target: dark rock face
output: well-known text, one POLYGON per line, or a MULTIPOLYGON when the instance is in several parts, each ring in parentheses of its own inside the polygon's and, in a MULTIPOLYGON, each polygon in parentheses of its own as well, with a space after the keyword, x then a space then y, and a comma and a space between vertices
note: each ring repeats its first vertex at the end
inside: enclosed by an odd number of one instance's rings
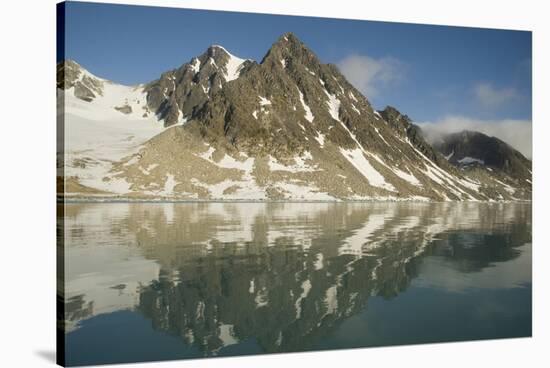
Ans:
POLYGON ((232 70, 230 62, 238 62, 222 46, 211 46, 200 56, 192 59, 189 63, 183 65, 179 68, 162 74, 159 79, 148 84, 145 89, 147 96, 148 107, 164 120, 166 127, 175 124, 183 119, 189 119, 215 94, 221 90, 223 85, 227 80, 235 77, 252 62, 242 59, 242 64, 237 67, 237 71, 232 70))
POLYGON ((515 178, 531 179, 531 175, 532 163, 519 152, 504 142, 497 138, 488 136, 482 133, 471 131, 462 131, 462 132, 450 134, 442 138, 440 142, 435 143, 434 147, 447 157, 449 157, 449 162, 460 167, 469 167, 481 165, 497 170, 501 171, 515 178))
POLYGON ((413 123, 411 119, 406 115, 401 114, 397 109, 391 106, 387 106, 384 110, 378 112, 385 119, 398 135, 407 137, 413 145, 427 157, 438 164, 439 166, 444 165, 447 169, 449 168, 442 156, 424 139, 421 128, 413 123))
MULTIPOLYGON (((348 131, 350 130, 359 137, 369 136, 368 122, 377 125, 373 111, 367 100, 352 86, 346 80, 334 66, 321 64, 313 53, 292 34, 284 34, 269 50, 260 64, 253 63, 243 70, 239 79, 225 84, 219 93, 215 94, 199 109, 194 117, 201 122, 201 133, 213 140, 219 140, 221 136, 237 148, 253 153, 275 152, 282 156, 299 153, 320 134, 339 146, 351 148, 355 144, 348 131)), ((372 139, 369 144, 377 145, 372 139)))

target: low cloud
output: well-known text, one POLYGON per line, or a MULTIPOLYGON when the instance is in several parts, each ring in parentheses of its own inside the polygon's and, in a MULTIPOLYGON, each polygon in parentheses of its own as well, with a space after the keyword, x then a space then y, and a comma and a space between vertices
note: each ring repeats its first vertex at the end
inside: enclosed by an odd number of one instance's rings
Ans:
POLYGON ((528 120, 514 120, 510 119, 498 120, 484 120, 476 119, 460 116, 448 116, 438 121, 432 122, 423 122, 417 123, 423 130, 426 137, 430 142, 434 142, 440 139, 444 134, 459 132, 463 130, 469 130, 478 131, 483 133, 500 139, 513 147, 529 159, 532 157, 532 122, 528 120))
POLYGON ((397 59, 390 57, 378 58, 374 58, 364 55, 350 55, 339 62, 338 66, 343 75, 358 89, 367 97, 372 97, 377 95, 381 89, 401 80, 404 74, 405 64, 397 59))
POLYGON ((515 101, 520 97, 519 93, 513 88, 495 88, 492 84, 488 83, 479 83, 474 86, 473 92, 477 102, 484 107, 489 108, 496 108, 515 101))

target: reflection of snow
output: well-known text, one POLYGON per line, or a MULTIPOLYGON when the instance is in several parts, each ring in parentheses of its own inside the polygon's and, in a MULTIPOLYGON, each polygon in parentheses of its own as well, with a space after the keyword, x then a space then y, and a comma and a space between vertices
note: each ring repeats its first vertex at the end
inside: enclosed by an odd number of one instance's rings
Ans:
MULTIPOLYGON (((347 254, 362 255, 363 247, 369 243, 376 231, 382 229, 387 218, 385 214, 373 214, 368 217, 368 219, 361 228, 355 231, 353 235, 345 239, 342 246, 339 249, 339 254, 347 254)), ((368 247, 372 249, 372 246, 368 247)))
POLYGON ((301 284, 302 292, 298 299, 297 299, 295 303, 296 315, 296 319, 300 319, 301 315, 302 308, 301 304, 304 299, 306 298, 309 293, 311 289, 311 282, 308 280, 306 280, 301 284))
POLYGON ((220 332, 220 336, 219 336, 222 341, 223 346, 227 346, 231 345, 239 343, 238 342, 238 340, 234 337, 233 326, 234 325, 223 324, 219 326, 220 332))
MULTIPOLYGON (((66 255, 65 276, 67 299, 81 295, 84 304, 93 306, 90 317, 119 310, 134 309, 139 301, 139 290, 159 278, 160 268, 175 286, 182 282, 178 270, 212 257, 224 264, 235 256, 241 261, 266 257, 271 259, 266 267, 242 276, 242 294, 253 308, 277 308, 280 294, 272 290, 282 285, 278 282, 266 282, 265 273, 280 274, 281 263, 273 262, 272 256, 284 252, 295 267, 293 281, 284 286, 284 294, 289 295, 293 318, 301 319, 304 315, 304 307, 316 304, 309 299, 315 296, 319 305, 325 305, 327 314, 343 315, 351 306, 347 302, 346 278, 353 276, 358 267, 368 267, 363 274, 374 292, 387 278, 388 267, 399 267, 424 253, 426 248, 446 232, 490 231, 518 221, 526 221, 526 208, 518 204, 434 203, 413 204, 407 203, 192 203, 183 204, 165 203, 110 203, 106 204, 67 204, 66 209, 65 235, 66 255)), ((447 263, 432 257, 424 257, 419 277, 413 280, 413 284, 459 291, 472 287, 483 288, 516 287, 530 281, 530 244, 520 248, 522 255, 513 261, 500 263, 476 273, 458 273, 447 263)), ((237 341, 231 326, 235 321, 218 319, 222 341, 226 343, 237 341)), ((207 320, 210 303, 204 298, 191 313, 192 317, 207 320)), ((79 321, 75 321, 68 327, 73 330, 79 321)), ((193 335, 182 329, 189 340, 193 335)))

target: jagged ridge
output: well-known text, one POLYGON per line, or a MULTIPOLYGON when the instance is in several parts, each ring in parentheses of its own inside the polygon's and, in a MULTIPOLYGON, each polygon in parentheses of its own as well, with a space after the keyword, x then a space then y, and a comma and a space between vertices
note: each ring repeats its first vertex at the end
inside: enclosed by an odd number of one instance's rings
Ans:
POLYGON ((281 199, 476 200, 530 199, 530 182, 521 182, 503 172, 478 171, 466 172, 454 166, 423 139, 420 129, 405 115, 390 106, 381 112, 374 111, 368 100, 346 80, 334 65, 324 64, 293 34, 287 32, 273 44, 260 63, 235 57, 221 46, 211 46, 203 54, 177 69, 164 73, 159 79, 139 88, 146 97, 145 110, 150 111, 166 126, 175 126, 157 135, 123 158, 115 161, 108 175, 100 179, 104 182, 117 181, 126 183, 118 194, 123 196, 220 199, 281 199))

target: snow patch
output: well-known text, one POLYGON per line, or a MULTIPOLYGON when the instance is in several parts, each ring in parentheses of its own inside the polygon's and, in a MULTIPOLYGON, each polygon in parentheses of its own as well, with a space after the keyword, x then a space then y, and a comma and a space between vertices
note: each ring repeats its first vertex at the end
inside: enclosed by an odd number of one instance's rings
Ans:
POLYGON ((237 169, 245 171, 246 173, 250 173, 252 171, 254 164, 254 158, 248 158, 244 161, 240 161, 235 159, 231 156, 225 154, 223 158, 219 162, 215 163, 219 167, 231 169, 237 169))
POLYGON ((305 102, 304 99, 304 97, 301 91, 298 89, 300 101, 305 111, 305 116, 304 114, 305 119, 311 122, 313 121, 314 117, 310 108, 305 102))
POLYGON ((192 63, 191 65, 191 69, 195 72, 193 73, 198 73, 200 71, 200 67, 201 63, 199 59, 198 58, 194 58, 192 63))
POLYGON ((260 96, 258 96, 260 99, 260 105, 262 106, 271 105, 271 101, 264 97, 260 96))
POLYGON ((268 166, 271 171, 286 171, 294 173, 301 172, 309 172, 318 171, 319 169, 310 165, 306 163, 306 160, 311 160, 312 158, 311 153, 307 152, 303 155, 304 157, 300 156, 294 157, 295 165, 286 165, 279 163, 276 159, 271 156, 269 156, 268 166))
MULTIPOLYGON (((83 101, 74 95, 74 87, 64 91, 58 89, 58 94, 65 96, 57 101, 65 103, 63 108, 57 110, 60 115, 64 110, 65 154, 65 176, 70 177, 77 177, 80 184, 96 189, 119 194, 124 194, 130 192, 130 184, 122 178, 117 178, 111 171, 113 163, 138 152, 142 144, 166 129, 152 112, 143 117, 146 101, 146 95, 143 90, 143 86, 132 87, 120 85, 104 80, 103 95, 98 95, 90 102, 83 101), (132 112, 128 114, 123 114, 113 108, 126 105, 132 107, 132 112)), ((129 163, 133 164, 135 160, 129 163)))
POLYGON ((484 165, 484 160, 479 159, 466 156, 466 157, 463 158, 457 161, 461 164, 463 164, 468 165, 474 163, 478 163, 482 165, 484 165))
POLYGON ((166 176, 167 178, 164 185, 164 194, 167 195, 171 195, 174 193, 174 189, 177 184, 177 183, 175 180, 174 175, 170 174, 167 174, 166 176))
POLYGON ((370 185, 392 191, 395 191, 395 188, 390 184, 386 182, 384 177, 372 166, 365 156, 363 150, 359 148, 353 149, 346 149, 340 148, 341 154, 366 178, 370 185))
POLYGON ((386 145, 390 146, 388 142, 385 139, 380 133, 378 128, 374 127, 375 130, 377 134, 386 145))
POLYGON ((225 74, 225 78, 226 82, 234 80, 238 78, 243 67, 247 59, 243 59, 236 56, 227 51, 224 47, 217 45, 212 46, 221 49, 229 56, 229 58, 225 66, 226 71, 225 74))
POLYGON ((328 106, 328 110, 330 114, 334 120, 340 121, 339 116, 339 110, 341 103, 339 99, 334 95, 329 93, 325 89, 324 91, 325 93, 329 99, 329 101, 327 101, 328 106))
POLYGON ((405 172, 397 168, 392 168, 392 171, 399 177, 414 186, 420 186, 421 184, 420 182, 413 174, 405 172))
POLYGON ((213 162, 212 159, 212 155, 215 150, 213 147, 209 146, 209 147, 206 151, 199 154, 198 153, 198 157, 200 157, 206 160, 213 162))
POLYGON ((315 140, 319 143, 321 147, 323 147, 325 142, 325 135, 318 132, 318 134, 315 138, 315 140))
POLYGON ((288 199, 292 199, 296 200, 298 199, 319 200, 323 201, 324 200, 333 201, 336 199, 327 193, 319 192, 317 187, 311 186, 304 186, 292 183, 284 182, 279 182, 275 185, 284 191, 288 195, 288 199))

